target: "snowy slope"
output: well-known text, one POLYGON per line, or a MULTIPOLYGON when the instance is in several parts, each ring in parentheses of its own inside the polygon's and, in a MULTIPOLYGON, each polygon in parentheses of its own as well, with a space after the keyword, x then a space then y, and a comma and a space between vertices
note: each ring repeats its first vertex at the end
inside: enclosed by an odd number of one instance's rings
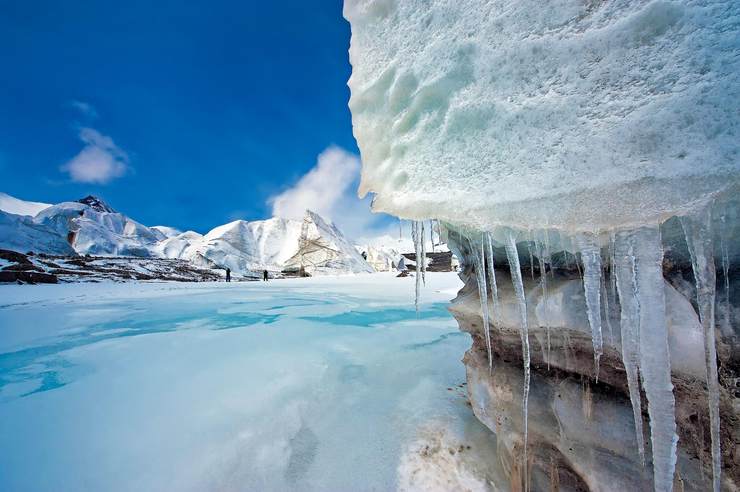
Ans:
POLYGON ((34 216, 43 210, 51 206, 50 204, 35 202, 21 200, 5 193, 0 192, 0 211, 2 211, 13 214, 20 215, 34 216))
POLYGON ((115 211, 101 200, 96 199, 90 203, 64 202, 45 209, 34 218, 35 222, 46 226, 66 237, 70 234, 71 244, 79 254, 137 256, 153 256, 153 250, 160 239, 159 235, 143 225, 115 211))
POLYGON ((300 234, 300 222, 273 218, 267 220, 250 222, 239 220, 214 228, 199 240, 195 240, 184 249, 180 257, 191 261, 197 265, 203 266, 207 265, 226 268, 239 273, 255 272, 264 270, 279 271, 286 260, 297 251, 298 238, 300 234))
POLYGON ((179 235, 184 232, 175 228, 167 226, 163 226, 159 225, 160 226, 153 226, 149 228, 155 233, 159 235, 161 239, 172 238, 179 235))
POLYGON ((30 251, 37 253, 43 253, 65 255, 73 255, 76 253, 68 243, 65 236, 59 234, 45 225, 37 223, 30 217, 23 215, 17 215, 0 211, 0 248, 24 253, 30 251))
POLYGON ((187 259, 199 266, 227 267, 236 273, 258 273, 264 270, 275 272, 300 268, 301 258, 310 265, 307 270, 311 274, 333 273, 334 274, 368 272, 372 270, 338 229, 314 213, 308 211, 303 221, 275 218, 250 222, 239 220, 215 228, 201 238, 186 233, 166 241, 168 254, 174 254, 175 247, 182 247, 179 258, 187 259), (314 249, 301 251, 301 244, 322 245, 323 252, 319 253, 314 249))
POLYGON ((298 251, 286 262, 284 269, 298 272, 302 270, 311 275, 316 275, 342 273, 370 273, 374 271, 350 242, 333 224, 327 222, 317 214, 307 210, 301 228, 298 251))
POLYGON ((184 258, 187 250, 202 241, 203 235, 193 231, 187 231, 178 234, 172 237, 166 238, 160 241, 154 248, 155 256, 167 258, 184 258))

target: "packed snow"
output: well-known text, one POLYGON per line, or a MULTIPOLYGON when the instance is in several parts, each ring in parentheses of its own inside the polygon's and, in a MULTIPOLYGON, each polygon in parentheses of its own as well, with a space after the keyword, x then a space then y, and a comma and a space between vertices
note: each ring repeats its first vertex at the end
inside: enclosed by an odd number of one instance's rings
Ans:
POLYGON ((648 1, 577 2, 412 0, 400 2, 381 0, 346 0, 343 10, 353 29, 349 54, 353 69, 350 81, 353 128, 363 159, 360 193, 374 192, 373 209, 410 219, 437 219, 485 231, 499 225, 535 228, 555 227, 589 232, 601 227, 656 222, 686 209, 695 201, 737 187, 740 171, 740 59, 736 24, 740 19, 740 3, 734 0, 678 2, 648 1))
POLYGON ((408 301, 414 290, 414 279, 384 274, 350 277, 322 277, 243 284, 70 284, 46 286, 0 286, 0 490, 200 490, 419 490, 425 484, 487 484, 492 472, 480 459, 495 450, 495 438, 474 418, 465 398, 463 353, 470 345, 469 335, 460 332, 445 306, 462 285, 454 273, 428 274, 418 315, 408 301))
POLYGON ((51 204, 21 200, 0 191, 0 210, 12 214, 19 215, 34 216, 43 210, 51 206, 51 204))

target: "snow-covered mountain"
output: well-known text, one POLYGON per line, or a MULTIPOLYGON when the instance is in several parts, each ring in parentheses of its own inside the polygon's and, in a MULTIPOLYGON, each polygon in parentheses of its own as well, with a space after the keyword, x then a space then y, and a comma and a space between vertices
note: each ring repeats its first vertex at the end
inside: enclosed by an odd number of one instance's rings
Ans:
POLYGON ((248 222, 241 220, 234 221, 215 228, 183 251, 181 258, 187 259, 197 265, 210 265, 230 268, 233 272, 255 272, 264 270, 281 271, 284 264, 297 250, 301 229, 301 223, 296 221, 274 218, 265 220, 248 222))
POLYGON ((0 211, 0 248, 24 253, 30 251, 41 252, 59 255, 74 255, 75 251, 68 242, 66 236, 61 235, 52 229, 42 224, 35 222, 33 218, 26 215, 13 214, 0 211))
POLYGON ((160 233, 156 233, 147 227, 118 212, 97 197, 88 196, 77 202, 64 202, 45 209, 33 218, 35 222, 47 226, 59 234, 66 237, 76 252, 80 254, 147 257, 154 256, 155 247, 161 239, 160 233))
POLYGON ((338 229, 313 212, 307 212, 303 221, 276 218, 250 222, 239 220, 217 227, 204 235, 191 231, 182 232, 167 226, 148 227, 117 211, 98 197, 88 196, 78 201, 50 205, 25 202, 3 194, 5 203, 14 210, 32 212, 37 208, 41 209, 32 217, 0 212, 0 248, 23 252, 30 251, 52 254, 87 254, 99 256, 124 256, 181 259, 186 260, 199 267, 216 268, 230 268, 235 274, 250 275, 266 270, 277 273, 284 270, 303 271, 311 275, 324 274, 372 272, 373 270, 338 229))
POLYGON ((150 227, 152 231, 159 234, 162 239, 171 238, 179 235, 184 232, 172 227, 159 225, 150 227))
POLYGON ((302 224, 296 253, 285 264, 284 269, 289 271, 304 272, 311 275, 322 274, 329 274, 339 271, 350 273, 370 273, 375 271, 341 232, 332 224, 327 222, 314 212, 306 211, 302 224))
POLYGON ((11 196, 5 193, 0 192, 0 211, 6 212, 12 214, 30 216, 34 216, 43 210, 51 206, 51 204, 36 202, 25 201, 11 196))

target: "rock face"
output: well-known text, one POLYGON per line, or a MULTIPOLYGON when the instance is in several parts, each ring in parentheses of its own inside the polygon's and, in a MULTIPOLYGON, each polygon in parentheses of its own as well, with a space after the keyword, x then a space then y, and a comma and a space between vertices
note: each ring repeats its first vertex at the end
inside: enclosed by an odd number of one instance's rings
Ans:
MULTIPOLYGON (((593 347, 582 280, 575 263, 569 268, 546 270, 548 285, 544 294, 539 269, 524 266, 524 289, 526 297, 531 355, 531 377, 528 396, 528 479, 531 490, 552 490, 553 483, 561 490, 650 490, 654 488, 650 438, 650 421, 645 395, 639 410, 647 459, 644 466, 639 453, 632 407, 623 360, 618 302, 605 287, 603 298, 612 299, 612 305, 601 312, 604 329, 604 343, 597 382, 594 373, 593 347)), ((474 342, 464 359, 467 370, 469 396, 475 415, 497 435, 497 457, 510 477, 512 490, 523 490, 524 373, 517 300, 508 268, 499 255, 502 267, 496 268, 497 308, 493 309, 494 299, 490 292, 488 300, 493 367, 489 370, 486 341, 473 252, 466 238, 450 233, 450 246, 465 259, 461 275, 466 284, 450 307, 462 330, 472 334, 474 342)), ((701 325, 683 274, 687 265, 666 262, 664 269, 668 340, 675 399, 678 446, 674 490, 708 490, 712 489, 711 445, 701 325)), ((737 326, 730 326, 719 340, 721 437, 723 460, 723 489, 736 490, 738 479, 738 440, 737 355, 731 348, 736 342, 737 326)), ((538 265, 538 258, 522 254, 522 265, 538 265)), ((720 309, 737 310, 736 301, 729 306, 720 305, 720 309)), ((731 277, 731 285, 740 281, 739 275, 731 277)), ((526 244, 520 244, 520 251, 526 251, 526 244)))

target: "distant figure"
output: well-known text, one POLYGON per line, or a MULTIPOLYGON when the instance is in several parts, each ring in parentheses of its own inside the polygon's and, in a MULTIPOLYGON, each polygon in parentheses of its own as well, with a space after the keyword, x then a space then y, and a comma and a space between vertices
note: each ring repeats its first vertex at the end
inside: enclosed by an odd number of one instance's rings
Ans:
POLYGON ((263 281, 268 281, 268 272, 269 271, 265 270, 263 272, 263 281))
POLYGON ((226 268, 226 282, 230 282, 231 280, 231 272, 230 268, 226 268))
POLYGON ((367 252, 363 251, 361 254, 361 255, 365 261, 366 260, 367 260, 368 255, 367 252))

